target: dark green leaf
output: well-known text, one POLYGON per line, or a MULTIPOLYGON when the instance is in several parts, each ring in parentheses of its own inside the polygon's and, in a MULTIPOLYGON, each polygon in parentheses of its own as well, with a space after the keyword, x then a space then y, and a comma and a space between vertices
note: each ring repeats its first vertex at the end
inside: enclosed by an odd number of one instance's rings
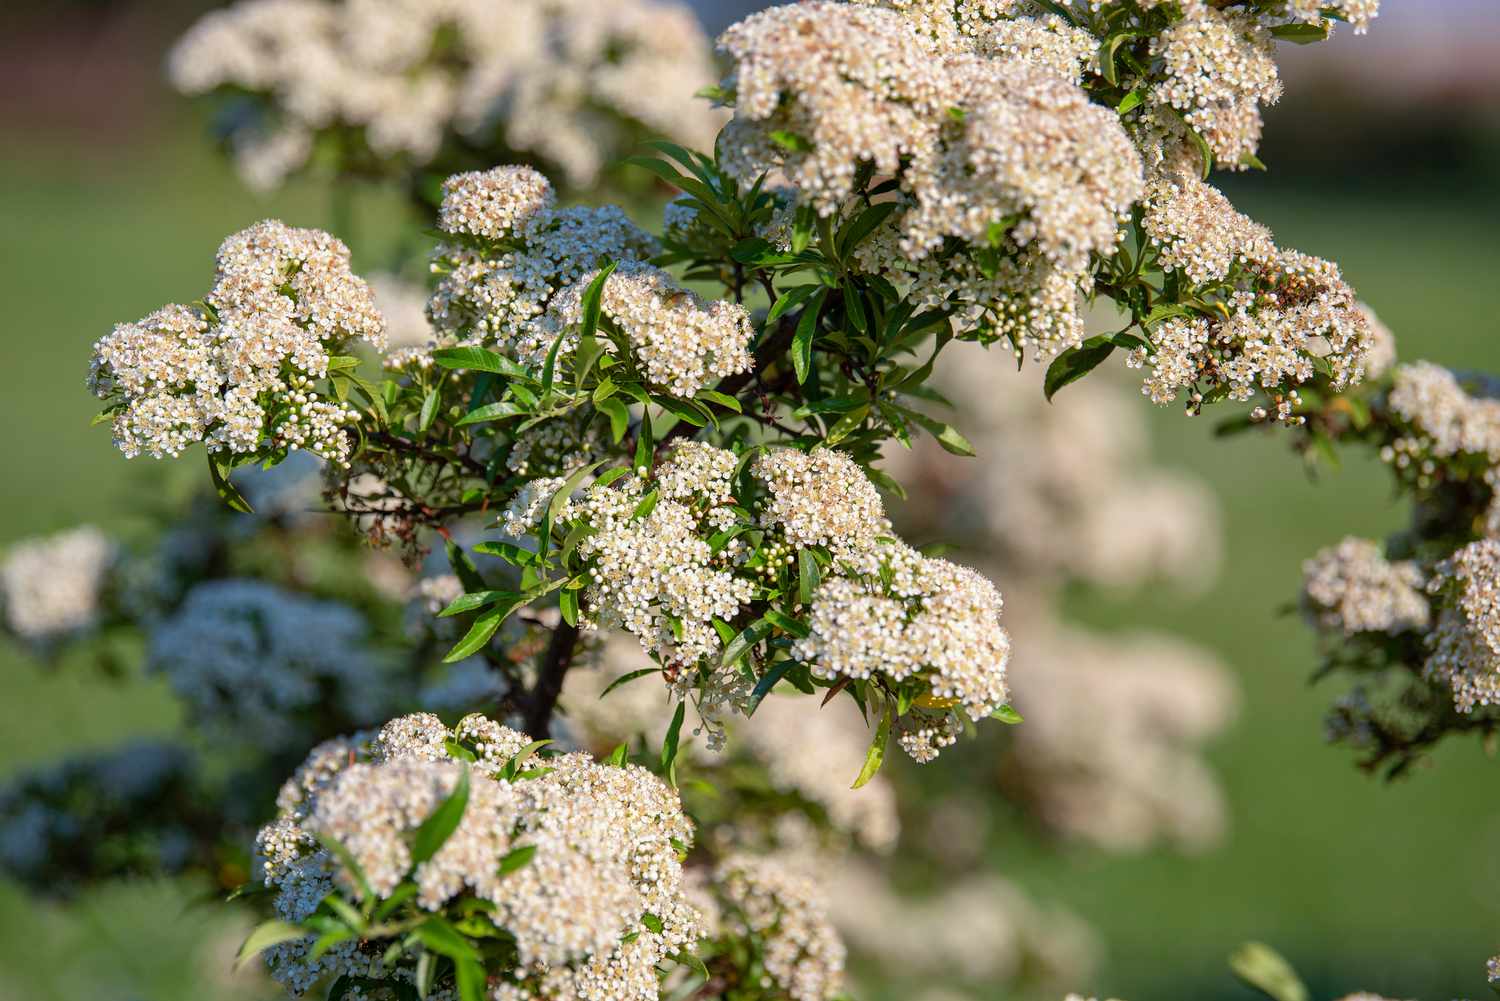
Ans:
POLYGON ((415 928, 412 933, 421 943, 433 952, 456 961, 465 959, 477 961, 481 957, 473 945, 463 938, 448 921, 440 917, 431 917, 415 928))
POLYGON ((1108 358, 1115 348, 1108 335, 1100 335, 1088 339, 1057 356, 1049 366, 1044 379, 1044 395, 1050 401, 1060 389, 1083 377, 1108 358))
POLYGON ((761 617, 750 624, 733 639, 726 647, 721 662, 725 666, 732 665, 747 653, 774 629, 773 623, 761 617))
POLYGON ((1312 24, 1301 22, 1271 26, 1270 32, 1276 39, 1292 42, 1298 44, 1309 44, 1325 40, 1329 37, 1328 25, 1322 23, 1312 24))
POLYGON ((465 764, 452 792, 414 832, 410 849, 412 865, 418 865, 432 858, 442 847, 460 824, 469 798, 469 771, 465 764))
POLYGON ((862 767, 851 788, 858 789, 868 783, 878 772, 882 766, 894 719, 895 707, 890 705, 878 726, 862 767))
POLYGON ((617 262, 611 259, 604 264, 585 290, 581 299, 582 319, 579 336, 586 337, 593 336, 598 326, 602 305, 602 296, 605 283, 617 267, 617 262))
POLYGON ((502 877, 518 870, 528 864, 536 853, 538 845, 528 844, 514 848, 501 859, 498 872, 502 877))
POLYGON ((469 412, 456 423, 460 426, 464 426, 491 421, 501 420, 527 412, 512 401, 502 401, 482 406, 469 412))
POLYGON ((825 287, 818 284, 807 284, 793 287, 785 291, 771 307, 766 317, 765 324, 770 324, 803 303, 806 299, 825 287))
POLYGON ((617 688, 637 679, 660 672, 660 668, 653 667, 634 670, 614 679, 600 694, 601 699, 617 688))
POLYGON ((238 512, 248 514, 253 513, 252 507, 229 478, 232 466, 217 457, 216 453, 208 452, 208 461, 211 480, 220 499, 230 508, 238 512))
POLYGON ((792 347, 792 359, 798 385, 806 382, 811 367, 812 345, 816 332, 820 313, 826 297, 827 288, 820 288, 811 298, 804 308, 795 332, 792 347))
POLYGON ((798 552, 799 582, 799 600, 806 607, 811 607, 813 597, 821 583, 821 572, 816 559, 810 550, 803 549, 798 552))
POLYGON ((675 763, 679 748, 681 730, 685 717, 686 701, 679 701, 671 723, 663 741, 661 752, 661 766, 669 781, 675 787, 675 763))

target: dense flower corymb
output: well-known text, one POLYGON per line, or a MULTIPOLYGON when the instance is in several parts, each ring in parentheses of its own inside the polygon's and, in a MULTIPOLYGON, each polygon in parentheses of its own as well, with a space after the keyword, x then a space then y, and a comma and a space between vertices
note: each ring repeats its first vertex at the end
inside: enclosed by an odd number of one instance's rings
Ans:
MULTIPOLYGON (((450 730, 433 715, 419 714, 392 720, 373 736, 335 741, 316 749, 280 793, 278 818, 257 837, 258 866, 267 885, 276 890, 275 908, 285 920, 303 920, 335 889, 358 898, 360 880, 318 841, 341 844, 377 897, 388 898, 409 880, 419 909, 437 914, 470 900, 516 943, 516 962, 500 976, 496 997, 657 997, 657 965, 696 938, 697 915, 683 895, 680 852, 693 838, 674 791, 640 767, 599 765, 582 753, 549 758, 537 772, 511 776, 505 766, 530 743, 526 735, 472 715, 450 730), (469 758, 467 803, 456 829, 430 858, 414 864, 411 836, 457 789, 469 758)), ((297 995, 320 977, 337 972, 364 973, 369 959, 345 944, 313 960, 310 939, 277 946, 267 954, 273 975, 297 995)), ((411 974, 398 966, 398 981, 411 974)))
POLYGON ((336 463, 346 462, 353 444, 344 428, 357 414, 321 389, 332 356, 344 353, 356 339, 383 348, 385 327, 368 285, 350 271, 348 247, 328 234, 268 220, 227 238, 218 250, 214 283, 201 309, 172 304, 133 324, 121 324, 96 344, 88 386, 110 405, 116 444, 125 455, 175 456, 200 440, 211 452, 232 455, 304 449, 336 463))

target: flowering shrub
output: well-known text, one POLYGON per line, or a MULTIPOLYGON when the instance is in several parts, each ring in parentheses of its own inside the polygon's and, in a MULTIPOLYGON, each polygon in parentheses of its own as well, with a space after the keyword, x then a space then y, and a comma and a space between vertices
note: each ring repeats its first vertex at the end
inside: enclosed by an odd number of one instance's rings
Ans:
MULTIPOLYGON (((294 996, 487 998, 692 996, 830 1001, 843 990, 846 915, 818 884, 832 852, 889 852, 900 828, 884 763, 892 742, 925 764, 972 731, 1014 728, 1001 781, 1007 794, 1055 832, 1117 850, 1210 842, 1223 822, 1214 779, 1195 753, 1229 718, 1234 698, 1201 653, 1146 638, 1111 647, 1055 627, 1047 606, 1066 577, 1120 584, 1212 568, 1212 508, 1188 486, 1144 473, 1135 459, 1067 464, 1053 447, 1009 444, 1018 475, 983 524, 1014 607, 982 572, 904 542, 933 452, 973 456, 965 418, 976 409, 981 444, 1005 432, 985 411, 1010 362, 1045 361, 1041 398, 1049 400, 1122 350, 1154 403, 1238 404, 1229 426, 1282 425, 1309 447, 1345 437, 1377 441, 1420 506, 1415 531, 1396 548, 1352 540, 1310 562, 1305 605, 1317 625, 1382 669, 1406 666, 1425 729, 1401 744, 1351 709, 1347 731, 1402 759, 1500 700, 1490 447, 1485 392, 1429 365, 1394 370, 1383 330, 1330 263, 1284 248, 1207 181, 1213 170, 1257 168, 1261 107, 1279 98, 1275 42, 1322 39, 1339 19, 1365 29, 1376 5, 1292 0, 968 4, 811 0, 751 15, 718 40, 730 73, 706 92, 725 112, 681 112, 663 98, 699 63, 652 69, 694 49, 658 5, 619 4, 595 23, 568 4, 516 4, 513 31, 492 31, 480 6, 259 0, 208 17, 177 50, 173 69, 184 88, 248 90, 258 121, 236 140, 263 181, 300 166, 313 146, 332 141, 337 169, 404 180, 444 171, 424 325, 407 308, 391 351, 380 299, 333 236, 266 221, 225 241, 206 297, 119 327, 97 343, 90 381, 124 455, 176 456, 202 442, 216 494, 238 511, 316 535, 249 474, 307 452, 322 461, 323 500, 356 534, 405 557, 384 599, 361 604, 263 566, 248 574, 214 559, 119 616, 149 632, 148 654, 206 734, 233 734, 256 751, 255 776, 286 776, 241 893, 275 913, 245 944, 294 996), (661 140, 629 163, 680 192, 653 233, 615 207, 560 206, 552 182, 517 154, 582 185, 636 127, 692 139, 703 151, 661 140), (1094 490, 1151 496, 1180 545, 1111 549, 1094 490), (960 350, 973 394, 947 417, 940 387, 960 350), (1125 327, 1088 337, 1089 309, 1105 297, 1125 327), (1038 548, 1033 524, 1079 530, 1076 545, 1038 548), (1038 637, 1034 664, 1013 669, 1012 635, 1038 637), (829 723, 809 700, 836 701, 859 730, 829 723), (697 774, 712 780, 719 805, 696 800, 697 774), (687 124, 729 118, 715 141, 687 124), (439 541, 447 566, 421 565, 439 541)), ((32 594, 25 569, 4 578, 9 628, 44 645, 89 634, 127 589, 108 584, 116 559, 94 546, 68 592, 32 594)), ((1088 952, 1087 933, 999 882, 986 902, 946 893, 982 926, 1044 921, 1068 947, 1014 932, 1002 957, 935 943, 976 982, 1088 952)), ((0 815, 7 838, 47 820, 43 793, 22 787, 0 815)), ((340 573, 361 561, 344 533, 340 573)))

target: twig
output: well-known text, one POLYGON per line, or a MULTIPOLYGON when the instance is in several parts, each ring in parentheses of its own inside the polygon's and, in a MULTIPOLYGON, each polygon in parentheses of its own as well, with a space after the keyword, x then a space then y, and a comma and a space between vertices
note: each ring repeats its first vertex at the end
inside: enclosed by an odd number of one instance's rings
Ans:
POLYGON ((550 735, 551 720, 561 693, 565 676, 571 665, 578 644, 579 628, 562 620, 555 628, 537 679, 524 701, 522 729, 534 739, 547 739, 550 735))

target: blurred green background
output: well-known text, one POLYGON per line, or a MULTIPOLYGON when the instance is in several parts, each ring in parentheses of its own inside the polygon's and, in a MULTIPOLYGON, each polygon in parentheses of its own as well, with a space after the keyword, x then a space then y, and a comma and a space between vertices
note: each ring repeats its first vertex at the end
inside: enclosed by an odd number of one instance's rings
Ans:
MULTIPOLYGON (((1307 689, 1314 656, 1308 632, 1279 610, 1296 591, 1300 560, 1347 533, 1381 536, 1404 518, 1380 469, 1358 461, 1314 484, 1274 436, 1214 441, 1211 419, 1188 420, 1171 410, 1151 414, 1163 460, 1206 477, 1225 506, 1228 557, 1219 585, 1200 597, 1070 595, 1071 610, 1088 623, 1172 629, 1213 649, 1236 671, 1244 696, 1239 723, 1211 752, 1232 804, 1231 832, 1222 847, 1195 859, 1160 851, 1135 858, 1043 849, 1021 838, 995 846, 994 866, 1021 885, 1070 905, 1100 931, 1109 951, 1095 983, 1077 985, 1140 1001, 1251 997, 1224 973, 1224 955, 1247 937, 1271 941, 1294 961, 1320 998, 1361 988, 1432 1001, 1484 993, 1483 962, 1500 948, 1500 800, 1493 796, 1498 765, 1472 744, 1443 748, 1426 770, 1392 786, 1361 775, 1343 752, 1322 745, 1318 720, 1333 691, 1307 689)), ((83 385, 90 341, 115 323, 202 292, 221 236, 268 215, 307 225, 330 225, 327 192, 303 183, 267 199, 250 196, 203 140, 203 121, 156 83, 160 51, 194 5, 83 5, 12 11, 0 20, 0 158, 0 297, 7 311, 0 356, 8 434, 0 442, 0 543, 85 521, 128 531, 133 505, 201 472, 196 462, 126 464, 89 420, 94 409, 83 385)), ((1242 208, 1271 225, 1282 243, 1333 259, 1397 334, 1401 355, 1466 367, 1500 367, 1500 235, 1494 159, 1495 95, 1455 68, 1468 90, 1399 103, 1340 70, 1294 76, 1284 108, 1272 112, 1264 155, 1276 174, 1233 178, 1226 186, 1242 208)), ((229 966, 239 927, 219 909, 192 906, 199 887, 133 883, 90 894, 66 908, 36 903, 0 883, 0 1001, 187 1001, 231 996, 229 966)), ((154 682, 117 688, 63 664, 49 672, 0 650, 0 774, 46 760, 69 748, 105 746, 123 735, 171 729, 173 704, 154 682)), ((405 216, 401 204, 367 191, 358 196, 360 255, 380 264, 405 216)), ((1317 54, 1296 53, 1305 69, 1317 54)))

